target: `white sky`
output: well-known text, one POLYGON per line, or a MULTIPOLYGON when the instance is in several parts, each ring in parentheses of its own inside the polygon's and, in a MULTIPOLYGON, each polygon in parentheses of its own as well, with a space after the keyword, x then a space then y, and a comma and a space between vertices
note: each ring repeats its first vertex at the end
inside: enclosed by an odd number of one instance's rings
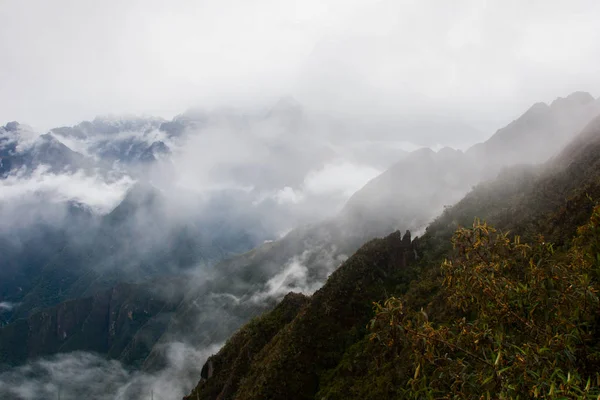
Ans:
POLYGON ((580 89, 600 96, 600 2, 593 0, 496 0, 411 1, 327 0, 197 0, 102 0, 0 0, 0 123, 17 120, 41 130, 60 125, 73 124, 99 114, 141 113, 170 117, 192 106, 263 106, 283 95, 292 95, 309 108, 364 118, 388 119, 404 115, 450 115, 480 128, 486 137, 537 101, 547 101, 580 89))

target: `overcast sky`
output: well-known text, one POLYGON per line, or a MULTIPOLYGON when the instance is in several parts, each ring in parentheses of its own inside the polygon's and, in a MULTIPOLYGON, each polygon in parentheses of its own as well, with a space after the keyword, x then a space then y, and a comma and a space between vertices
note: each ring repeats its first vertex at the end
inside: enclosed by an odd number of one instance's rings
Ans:
POLYGON ((263 106, 279 96, 292 95, 308 108, 363 118, 389 119, 402 115, 450 115, 476 127, 488 136, 536 101, 549 101, 579 89, 600 96, 600 2, 593 0, 406 1, 334 0, 195 0, 51 0, 0 0, 0 122, 19 120, 41 130, 60 125, 72 124, 99 114, 145 113, 169 118, 192 106, 263 106))

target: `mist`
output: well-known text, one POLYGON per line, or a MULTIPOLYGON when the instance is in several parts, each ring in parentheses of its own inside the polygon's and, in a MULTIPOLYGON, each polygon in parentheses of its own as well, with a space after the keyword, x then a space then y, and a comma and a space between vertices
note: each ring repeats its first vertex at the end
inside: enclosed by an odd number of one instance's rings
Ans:
POLYGON ((431 221, 477 186, 513 165, 544 165, 600 113, 599 30, 600 3, 590 0, 530 2, 460 0, 447 5, 437 1, 306 0, 302 1, 115 1, 25 0, 0 4, 0 83, 0 337, 0 356, 0 397, 34 400, 52 398, 179 399, 197 383, 203 363, 244 323, 270 309, 290 291, 311 295, 364 243, 397 230, 423 234, 431 221))
MULTIPOLYGON (((5 126, 4 158, 17 168, 7 170, 0 182, 3 189, 0 202, 5 221, 1 230, 16 260, 28 260, 32 246, 40 249, 36 263, 21 262, 3 267, 2 273, 18 277, 18 292, 10 279, 2 287, 2 324, 34 315, 29 313, 75 298, 98 298, 98 293, 122 290, 121 283, 140 285, 130 303, 141 302, 137 312, 147 313, 148 327, 137 330, 133 346, 113 361, 93 352, 73 352, 32 358, 0 375, 0 393, 25 399, 45 398, 61 391, 66 396, 78 396, 86 390, 99 391, 108 398, 147 398, 148 394, 173 399, 183 396, 196 382, 205 359, 249 319, 271 308, 290 291, 312 294, 321 287, 331 273, 365 241, 398 229, 419 232, 447 205, 457 201, 484 177, 516 162, 543 162, 574 136, 600 109, 599 102, 590 95, 575 94, 544 105, 536 105, 487 141, 464 152, 445 147, 433 150, 403 141, 373 140, 342 134, 349 121, 337 122, 308 112, 298 103, 284 98, 265 110, 188 110, 170 121, 138 117, 102 117, 76 125, 52 130, 50 135, 15 135, 12 127, 5 126), (86 274, 76 275, 77 285, 59 289, 60 297, 27 286, 29 274, 49 280, 55 269, 68 271, 78 264, 86 274), (523 138, 526 132, 537 146, 535 153, 514 151, 513 145, 490 158, 497 135, 523 138), (143 364, 131 365, 129 355, 146 347, 143 364), (164 309, 154 314, 144 302, 146 292, 164 309), (536 133, 552 133, 554 141, 542 145, 536 133), (40 265, 41 269, 20 271, 20 265, 40 265), (156 291, 158 281, 172 289, 156 291), (78 259, 80 251, 97 255, 78 259), (51 237, 63 238, 54 244, 47 239, 51 237), (369 152, 361 151, 367 139, 369 152)), ((134 320, 133 312, 125 301, 122 318, 134 320)))
MULTIPOLYGON (((41 130, 91 119, 98 115, 128 113, 158 115, 168 120, 190 106, 260 108, 272 103, 282 95, 291 95, 314 110, 350 116, 355 120, 393 124, 401 116, 419 116, 458 119, 477 129, 470 134, 456 130, 435 133, 436 142, 451 145, 481 140, 498 127, 506 124, 531 103, 584 88, 598 94, 600 84, 594 66, 598 63, 596 18, 599 5, 591 0, 538 2, 500 1, 481 2, 464 0, 444 6, 435 1, 372 1, 368 0, 281 2, 262 0, 251 5, 236 0, 222 3, 178 0, 167 5, 157 1, 111 2, 106 3, 62 1, 51 6, 39 1, 3 3, 0 12, 5 22, 0 29, 0 52, 5 55, 0 74, 6 94, 0 102, 0 120, 26 121, 41 130), (42 39, 37 33, 37 28, 45 31, 42 39)), ((414 142, 417 135, 408 133, 402 138, 414 142)))
POLYGON ((168 350, 169 357, 167 367, 157 374, 148 374, 126 368, 117 361, 109 360, 94 354, 78 352, 58 355, 48 358, 40 359, 26 365, 4 372, 0 372, 0 396, 16 400, 69 399, 87 397, 100 400, 117 399, 129 399, 136 400, 181 398, 195 385, 202 365, 206 358, 218 350, 219 345, 200 350, 188 347, 181 343, 171 343, 168 350))

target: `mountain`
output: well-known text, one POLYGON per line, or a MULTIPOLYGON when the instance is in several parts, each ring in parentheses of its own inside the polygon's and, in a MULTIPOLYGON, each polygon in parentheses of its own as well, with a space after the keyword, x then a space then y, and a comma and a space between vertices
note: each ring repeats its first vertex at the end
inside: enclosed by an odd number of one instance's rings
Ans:
MULTIPOLYGON (((0 301, 12 305, 0 311, 0 317, 6 324, 21 308, 28 309, 23 303, 29 293, 47 286, 41 276, 47 265, 59 255, 69 253, 69 248, 82 248, 89 245, 86 238, 88 230, 95 225, 96 219, 90 210, 84 205, 72 201, 56 203, 51 201, 45 196, 41 195, 31 201, 25 201, 16 203, 0 204, 0 215, 4 223, 0 231, 0 250, 3 255, 0 259, 0 301)), ((60 295, 52 289, 47 288, 52 297, 60 295)), ((34 302, 44 302, 43 298, 33 298, 34 302)))
POLYGON ((509 125, 499 130, 486 141, 471 147, 466 152, 445 148, 436 153, 426 148, 413 152, 367 184, 349 199, 342 214, 354 221, 355 229, 361 229, 365 226, 372 227, 374 236, 383 235, 395 229, 406 227, 419 231, 437 214, 441 212, 445 206, 453 204, 459 200, 475 185, 484 180, 493 178, 505 167, 518 164, 535 164, 544 162, 561 150, 591 120, 600 113, 600 100, 596 100, 588 93, 576 92, 564 98, 558 98, 550 104, 537 103, 509 125), (406 215, 410 215, 412 219, 407 221, 406 215))
MULTIPOLYGON (((279 216, 271 204, 253 206, 257 194, 226 188, 195 194, 166 184, 160 189, 148 183, 139 171, 171 154, 171 147, 180 145, 189 130, 202 127, 203 113, 189 112, 171 122, 181 124, 183 130, 176 134, 167 131, 167 121, 151 118, 121 117, 101 117, 69 127, 56 128, 41 136, 24 125, 9 123, 1 129, 2 163, 9 186, 27 180, 38 167, 46 168, 31 179, 44 180, 49 172, 63 179, 80 170, 86 178, 99 179, 108 186, 116 173, 117 178, 130 174, 139 179, 109 213, 102 214, 76 201, 66 200, 51 190, 33 190, 0 203, 3 220, 10 219, 0 230, 0 247, 4 254, 0 262, 0 339, 10 343, 16 335, 27 339, 17 357, 5 352, 0 363, 17 364, 29 358, 70 350, 86 350, 86 346, 72 347, 55 344, 83 334, 84 328, 79 318, 88 318, 86 313, 78 314, 75 325, 65 338, 49 339, 52 333, 31 328, 36 320, 65 308, 86 309, 95 296, 125 284, 138 285, 141 292, 159 284, 140 286, 158 276, 167 279, 183 276, 189 281, 196 281, 198 275, 220 275, 211 270, 212 264, 233 254, 242 253, 273 237, 274 228, 264 224, 259 213, 269 213, 274 224, 279 216), (99 168, 105 175, 95 175, 99 168)), ((238 112, 224 110, 206 114, 207 124, 244 127, 249 119, 275 134, 299 124, 304 117, 300 106, 290 100, 280 102, 268 113, 246 118, 238 112)), ((172 310, 166 309, 149 318, 153 321, 138 333, 158 339, 166 328, 161 323, 170 321, 172 310)), ((252 311, 245 310, 223 327, 222 338, 226 337, 252 314, 264 311, 264 304, 251 304, 252 311)), ((275 168, 261 164, 256 171, 259 177, 264 172, 279 174, 275 168)), ((280 147, 287 139, 266 139, 266 147, 280 147)), ((91 336, 105 337, 107 332, 95 331, 91 336)), ((123 360, 129 362, 143 362, 144 357, 123 360)), ((246 164, 240 170, 249 172, 253 167, 246 164)), ((153 341, 145 341, 144 346, 152 347, 153 341)), ((182 294, 187 293, 188 287, 181 286, 182 294)), ((29 187, 37 187, 36 182, 29 182, 29 187)), ((285 160, 291 154, 280 154, 285 160)), ((139 302, 140 295, 131 301, 139 302)), ((103 354, 106 349, 95 349, 103 354)))
MULTIPOLYGON (((167 161, 172 150, 167 143, 168 135, 163 134, 160 127, 167 122, 161 118, 126 116, 116 117, 107 116, 98 117, 91 121, 85 121, 71 127, 61 127, 52 129, 50 133, 104 163, 108 165, 118 163, 130 170, 138 164, 144 165, 160 161, 167 161)), ((134 169, 133 172, 142 173, 134 169)))
MULTIPOLYGON (((500 227, 520 229, 535 233, 546 229, 557 243, 568 241, 573 234, 562 225, 549 231, 547 219, 582 182, 578 174, 568 182, 548 183, 554 191, 539 190, 524 197, 523 192, 575 163, 586 169, 574 141, 570 148, 575 158, 557 156, 546 167, 519 165, 503 170, 502 165, 529 161, 521 143, 544 142, 545 126, 555 129, 548 148, 573 135, 578 120, 594 113, 594 103, 582 95, 573 95, 544 107, 552 111, 528 112, 480 146, 488 152, 423 149, 399 156, 399 161, 352 196, 340 213, 321 222, 300 226, 278 240, 270 241, 283 213, 274 199, 256 202, 257 195, 292 181, 299 186, 310 169, 327 162, 338 150, 324 142, 312 143, 306 113, 289 98, 261 115, 245 115, 228 109, 215 112, 191 111, 170 121, 130 122, 99 119, 37 137, 11 123, 4 127, 2 142, 10 155, 25 148, 19 144, 55 140, 63 146, 81 149, 80 155, 110 171, 133 171, 143 164, 145 150, 152 152, 151 164, 176 154, 190 138, 204 144, 225 139, 250 140, 260 158, 244 158, 248 151, 217 164, 211 175, 226 183, 232 175, 241 178, 235 183, 261 182, 251 189, 226 188, 192 194, 173 185, 151 184, 140 178, 109 213, 99 214, 82 203, 50 200, 50 194, 39 192, 18 202, 0 204, 1 215, 28 219, 26 223, 0 226, 0 247, 8 256, 0 262, 0 342, 7 344, 0 353, 0 364, 17 365, 36 357, 75 350, 92 351, 140 368, 145 373, 154 374, 169 363, 171 343, 182 343, 198 350, 221 344, 245 322, 273 308, 283 298, 282 314, 259 319, 239 342, 264 358, 258 370, 253 360, 229 347, 227 360, 212 358, 213 367, 206 367, 204 378, 215 365, 224 365, 238 377, 220 376, 231 394, 251 381, 264 382, 255 396, 268 396, 271 379, 282 379, 280 367, 270 365, 269 353, 286 360, 289 355, 286 346, 306 345, 309 352, 326 352, 316 376, 302 355, 294 355, 286 365, 298 365, 301 384, 289 380, 299 391, 322 386, 322 371, 338 368, 341 355, 364 338, 364 326, 372 316, 370 301, 383 301, 391 294, 403 294, 426 266, 425 260, 441 261, 459 216, 469 225, 474 214, 500 220, 500 227), (382 240, 371 240, 399 229, 420 233, 443 208, 448 210, 416 241, 397 233, 382 240), (339 347, 313 339, 316 320, 339 347), (121 329, 112 334, 106 310, 115 310, 121 329), (173 287, 174 294, 164 300, 153 296, 162 286, 173 287), (537 202, 548 202, 541 215, 526 211, 524 200, 534 209, 537 202), (297 169, 276 169, 301 157, 306 162, 297 169), (291 336, 278 345, 272 343, 289 327, 291 336), (497 182, 477 183, 500 171, 497 182), (479 185, 456 206, 449 208, 475 185, 479 185), (442 228, 440 224, 448 215, 453 219, 442 228), (145 310, 129 319, 130 310, 145 310), (113 290, 119 294, 111 307, 113 290), (341 319, 329 321, 332 312, 341 319), (341 303, 332 291, 343 296, 341 303), (553 126, 564 119, 560 129, 553 126), (286 297, 288 291, 300 294, 286 297)), ((589 210, 580 196, 563 216, 563 221, 582 220, 573 208, 589 210)), ((195 168, 211 151, 189 155, 195 168)), ((51 160, 62 160, 62 152, 42 151, 51 160)), ((73 171, 55 161, 57 173, 73 171)), ((590 137, 579 139, 587 147, 590 137)), ((221 392, 217 383, 210 393, 221 392)))
MULTIPOLYGON (((133 284, 135 296, 128 300, 132 307, 143 307, 143 301, 172 279, 179 281, 179 295, 183 296, 196 279, 194 274, 210 274, 210 265, 228 256, 253 248, 265 238, 259 222, 249 217, 233 219, 235 212, 227 209, 227 205, 221 202, 219 212, 211 212, 209 203, 206 210, 192 218, 186 212, 175 216, 165 194, 151 185, 138 182, 129 190, 123 200, 108 215, 98 216, 74 204, 48 203, 44 214, 35 218, 36 223, 0 233, 0 245, 4 255, 0 261, 0 301, 13 306, 0 310, 4 327, 0 327, 0 341, 10 342, 14 336, 28 338, 17 358, 4 358, 0 353, 0 363, 15 364, 26 360, 20 357, 26 354, 32 357, 57 351, 86 350, 85 343, 72 348, 61 343, 72 336, 83 335, 90 330, 80 323, 88 318, 87 311, 74 317, 73 326, 67 337, 58 341, 47 339, 49 333, 42 329, 26 330, 36 321, 55 314, 65 307, 88 310, 95 302, 99 293, 115 290, 125 284, 133 284), (25 336, 20 329, 30 332, 25 336), (35 349, 30 347, 35 343, 39 344, 35 349)), ((175 301, 168 306, 154 308, 155 314, 149 314, 150 323, 143 326, 129 326, 127 333, 132 337, 137 334, 153 337, 142 343, 150 349, 164 331, 169 320, 179 303, 175 301)), ((107 324, 97 322, 89 340, 99 340, 109 334, 107 324)), ((23 210, 13 212, 19 214, 32 208, 32 204, 23 204, 23 210)), ((138 362, 146 357, 139 355, 125 361, 138 362)), ((94 349, 98 352, 108 351, 107 347, 94 349)), ((196 206, 201 207, 203 203, 197 201, 196 206)), ((110 356, 115 357, 119 354, 112 352, 110 356)))
POLYGON ((62 352, 81 351, 89 351, 102 354, 130 363, 145 357, 154 343, 153 332, 160 332, 160 324, 164 324, 169 320, 164 316, 174 309, 182 297, 181 288, 184 283, 183 279, 170 279, 155 283, 148 283, 141 285, 121 283, 110 289, 96 292, 93 296, 74 299, 33 314, 27 318, 20 319, 0 329, 0 360, 9 365, 19 364, 29 359, 62 352))
MULTIPOLYGON (((596 371, 595 357, 599 354, 597 300, 592 298, 592 316, 575 310, 585 305, 583 296, 569 294, 567 288, 579 285, 576 271, 559 279, 551 275, 562 273, 560 268, 597 268, 594 246, 600 234, 595 227, 597 198, 600 194, 600 117, 590 123, 564 150, 539 167, 516 167, 500 175, 497 179, 477 185, 465 198, 446 210, 418 239, 396 232, 385 238, 368 242, 337 269, 288 323, 275 312, 268 313, 235 334, 219 352, 208 359, 197 385, 187 399, 340 398, 389 398, 420 397, 419 393, 454 393, 459 397, 506 393, 522 393, 524 389, 551 395, 586 391, 596 396, 599 389, 596 383, 586 384, 587 374, 596 371), (540 296, 552 289, 535 280, 535 275, 522 274, 537 265, 537 274, 555 271, 544 279, 562 288, 565 301, 581 299, 566 308, 551 295, 545 307, 571 313, 567 323, 581 323, 586 327, 576 350, 556 350, 542 359, 528 348, 546 340, 526 332, 539 321, 560 321, 560 314, 538 312, 524 301, 525 285, 511 287, 515 274, 537 289, 529 296, 540 296), (453 264, 497 267, 496 277, 503 280, 497 296, 512 295, 515 300, 503 314, 485 304, 503 301, 489 296, 478 303, 478 279, 490 279, 476 270, 463 276, 471 282, 465 288, 449 286, 447 271, 456 271, 455 279, 461 283, 460 269, 451 270, 453 264), (489 227, 475 224, 473 230, 455 230, 472 224, 475 217, 485 219, 500 229, 521 235, 523 243, 531 241, 531 246, 523 247, 512 237, 506 242, 489 227), (479 246, 503 265, 461 257, 462 252, 479 246), (505 347, 490 361, 485 360, 483 351, 493 345, 495 339, 518 347, 505 347), (494 369, 493 359, 506 377, 495 382, 479 372, 494 369), (556 241, 556 247, 533 245, 540 234, 556 241), (561 370, 540 373, 540 368, 561 368, 577 381, 561 380, 561 370), (465 385, 453 385, 447 371, 457 374, 465 385), (249 331, 259 338, 264 328, 265 342, 245 339, 249 331), (465 311, 451 300, 471 298, 465 311), (519 262, 522 252, 527 260, 540 260, 526 268, 519 262), (531 380, 520 374, 522 361, 532 373, 531 380), (476 232, 483 242, 460 242, 476 232), (272 320, 283 326, 275 335, 269 328, 272 320), (509 325, 501 325, 479 310, 484 310, 509 325), (480 345, 469 336, 486 328, 479 337, 480 345), (518 270, 502 270, 501 265, 511 266, 513 261, 518 270), (539 248, 544 255, 529 252, 539 248), (574 255, 575 264, 565 264, 574 255), (510 311, 526 313, 513 317, 510 311), (489 324, 480 328, 480 319, 489 324), (468 338, 462 344, 460 334, 468 338), (453 250, 451 241, 460 246, 453 250)), ((556 330, 553 342, 571 346, 570 335, 580 335, 575 331, 565 330, 560 323, 549 323, 541 328, 556 330)), ((586 281, 593 291, 600 285, 595 274, 586 281)))
POLYGON ((446 206, 457 202, 478 178, 479 171, 473 168, 473 163, 459 150, 444 148, 436 152, 426 148, 411 153, 386 171, 369 182, 349 199, 341 213, 341 218, 350 221, 352 230, 363 230, 365 234, 374 237, 386 234, 400 227, 409 227, 413 230, 423 229, 434 215, 446 206))
MULTIPOLYGON (((485 176, 473 158, 458 150, 444 148, 437 152, 427 149, 423 149, 412 152, 352 196, 340 214, 326 221, 297 228, 281 239, 263 245, 252 251, 221 262, 214 267, 224 274, 209 288, 202 286, 190 292, 175 314, 160 343, 183 340, 198 348, 214 343, 220 343, 227 335, 227 331, 245 318, 254 317, 290 290, 309 294, 316 290, 341 263, 364 243, 374 237, 384 236, 400 228, 418 232, 423 230, 431 220, 447 206, 454 204, 485 176), (215 304, 213 299, 203 307, 198 306, 206 298, 211 296, 219 297, 220 317, 216 317, 212 309, 215 304), (256 298, 261 296, 268 301, 264 303, 257 303, 256 298), (189 330, 203 333, 189 337, 189 330), (272 290, 275 285, 279 285, 279 290, 272 290), (236 296, 234 302, 229 295, 236 296)), ((157 348, 144 365, 151 370, 162 364, 160 352, 157 348)), ((509 182, 514 178, 504 176, 509 182)), ((542 128, 536 129, 541 135, 542 128)))
POLYGON ((159 128, 166 121, 160 118, 148 117, 125 116, 106 116, 98 117, 91 121, 84 121, 72 127, 61 127, 52 129, 51 132, 64 136, 68 136, 82 139, 96 136, 115 135, 126 132, 143 132, 148 133, 155 129, 159 128))
POLYGON ((27 131, 28 128, 14 122, 0 128, 0 176, 4 177, 10 173, 25 169, 28 173, 41 166, 47 167, 49 172, 57 173, 64 172, 74 172, 80 169, 91 169, 94 165, 92 160, 70 149, 50 134, 46 134, 33 138, 24 138, 33 134, 27 131))
POLYGON ((499 130, 490 138, 486 142, 472 146, 466 153, 486 165, 492 174, 497 171, 498 167, 519 163, 529 163, 533 164, 543 162, 555 154, 561 149, 592 119, 600 113, 600 99, 596 100, 587 92, 575 92, 564 98, 558 98, 549 105, 545 103, 536 103, 521 116, 505 127, 499 130))

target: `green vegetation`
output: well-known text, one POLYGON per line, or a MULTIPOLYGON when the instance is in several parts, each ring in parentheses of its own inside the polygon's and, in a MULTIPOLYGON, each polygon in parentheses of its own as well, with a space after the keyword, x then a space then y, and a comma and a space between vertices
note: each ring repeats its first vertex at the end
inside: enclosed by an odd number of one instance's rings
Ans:
POLYGON ((219 396, 227 398, 237 391, 241 380, 248 371, 251 362, 255 355, 262 350, 275 334, 293 319, 308 301, 307 297, 301 294, 289 293, 274 310, 259 317, 253 319, 229 339, 227 343, 219 353, 209 358, 202 372, 202 379, 197 387, 187 398, 191 400, 198 398, 215 398, 219 396), (218 371, 213 378, 212 374, 213 370, 218 371))
POLYGON ((401 394, 407 398, 597 398, 600 393, 600 376, 598 372, 600 353, 596 335, 600 327, 597 314, 600 264, 600 207, 596 207, 589 223, 580 228, 577 236, 568 250, 557 251, 541 237, 533 244, 522 243, 519 237, 500 232, 484 223, 476 221, 472 229, 459 228, 453 237, 454 255, 441 266, 441 289, 437 303, 446 306, 429 312, 408 308, 401 299, 393 297, 376 306, 376 314, 371 323, 371 339, 384 347, 376 353, 380 359, 410 360, 409 367, 399 372, 401 394))

